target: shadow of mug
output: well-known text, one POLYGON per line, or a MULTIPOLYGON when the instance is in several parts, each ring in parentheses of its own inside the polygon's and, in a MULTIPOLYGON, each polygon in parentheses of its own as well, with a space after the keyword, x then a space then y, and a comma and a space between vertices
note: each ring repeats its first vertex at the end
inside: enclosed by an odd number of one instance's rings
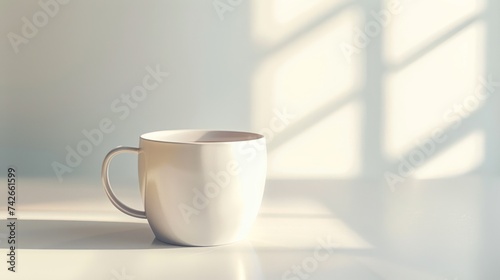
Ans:
MULTIPOLYGON (((17 249, 45 250, 82 251, 101 251, 103 254, 92 254, 92 261, 85 266, 106 267, 114 267, 113 259, 109 257, 111 252, 118 250, 133 250, 136 260, 133 267, 126 267, 131 271, 139 271, 134 276, 141 279, 155 279, 160 276, 170 279, 264 279, 260 260, 251 243, 246 240, 229 245, 210 247, 191 247, 170 245, 156 239, 148 224, 143 222, 134 223, 126 222, 80 221, 50 220, 18 220, 17 225, 19 229, 17 239, 21 241, 17 249)), ((1 242, 0 249, 7 249, 7 242, 1 242)), ((131 255, 123 251, 122 256, 131 255)))
MULTIPOLYGON (((115 250, 164 248, 177 247, 172 245, 152 243, 154 236, 148 224, 143 222, 134 223, 126 222, 86 221, 44 220, 17 220, 17 226, 19 230, 16 235, 19 242, 18 249, 35 249, 82 250, 106 250, 111 249, 115 250)), ((7 248, 7 242, 0 243, 0 248, 7 248)))

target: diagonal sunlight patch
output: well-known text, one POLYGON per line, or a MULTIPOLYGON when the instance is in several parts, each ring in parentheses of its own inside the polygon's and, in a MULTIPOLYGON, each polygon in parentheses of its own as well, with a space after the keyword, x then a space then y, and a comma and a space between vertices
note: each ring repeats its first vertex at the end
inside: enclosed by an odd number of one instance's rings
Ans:
POLYGON ((348 4, 352 1, 344 0, 313 0, 309 1, 295 0, 259 0, 252 1, 253 15, 253 35, 255 42, 265 47, 270 47, 295 36, 299 30, 306 28, 308 33, 324 20, 342 10, 348 4))
MULTIPOLYGON (((258 66, 253 77, 252 90, 252 128, 257 129, 269 126, 269 122, 273 115, 274 110, 286 107, 295 113, 303 114, 315 109, 326 102, 332 102, 343 97, 346 93, 360 88, 363 82, 359 77, 362 70, 359 59, 348 64, 339 46, 345 38, 350 36, 351 30, 351 25, 356 23, 356 15, 352 13, 343 13, 330 19, 319 27, 310 30, 305 34, 279 51, 258 61, 258 66)), ((279 34, 279 30, 269 28, 269 32, 279 34)), ((257 17, 255 21, 260 22, 262 18, 257 17)))
POLYGON ((322 218, 312 218, 310 217, 300 218, 300 214, 295 217, 260 217, 254 225, 254 229, 249 239, 256 242, 257 246, 262 245, 268 247, 284 247, 292 249, 308 248, 312 248, 318 244, 317 239, 323 238, 329 236, 334 249, 369 249, 373 247, 345 223, 341 219, 328 217, 322 218))
MULTIPOLYGON (((418 145, 418 141, 423 141, 424 135, 428 135, 437 129, 443 129, 454 123, 452 119, 456 113, 458 106, 463 106, 463 101, 474 96, 476 88, 481 85, 481 78, 486 77, 484 70, 485 60, 483 51, 485 46, 484 34, 485 30, 485 25, 479 22, 470 26, 434 49, 429 53, 402 70, 389 74, 385 80, 386 91, 385 96, 385 114, 386 126, 384 148, 386 155, 391 158, 396 158, 404 152, 412 149, 418 145)), ((468 113, 480 110, 484 100, 480 100, 480 104, 471 109, 468 113)))
POLYGON ((295 217, 265 216, 261 216, 256 222, 249 238, 255 245, 260 246, 274 248, 286 247, 292 249, 314 248, 318 243, 318 239, 328 236, 334 249, 369 249, 373 247, 342 220, 338 218, 329 216, 321 217, 311 217, 307 216, 303 217, 298 213, 295 217))
POLYGON ((418 179, 427 179, 445 177, 459 176, 471 171, 480 166, 484 158, 485 134, 481 131, 475 131, 462 139, 435 157, 433 157, 421 167, 416 170, 414 177, 418 179))
MULTIPOLYGON (((300 192, 292 191, 289 195, 283 196, 281 191, 275 188, 266 195, 266 199, 263 203, 260 213, 253 227, 248 239, 257 247, 274 248, 307 249, 314 248, 318 243, 318 239, 328 238, 333 248, 342 249, 367 249, 373 247, 364 237, 350 226, 347 221, 342 220, 332 210, 328 203, 320 201, 317 196, 312 194, 320 194, 312 190, 307 195, 302 191, 303 185, 300 185, 300 192)), ((294 189, 294 186, 278 185, 274 187, 289 189, 294 189)), ((316 189, 312 185, 311 189, 316 189)))
MULTIPOLYGON (((321 20, 320 24, 312 26, 306 30, 299 30, 299 35, 275 52, 260 59, 253 80, 252 128, 257 131, 267 127, 273 130, 272 122, 276 111, 285 108, 293 117, 291 123, 272 132, 274 142, 268 141, 270 149, 269 178, 310 178, 355 177, 359 174, 360 148, 360 122, 361 108, 352 96, 363 86, 361 57, 355 58, 351 63, 347 62, 339 46, 352 32, 352 25, 360 24, 361 18, 359 9, 349 9, 321 20)), ((278 36, 283 33, 281 27, 267 26, 266 31, 278 36)), ((267 20, 265 16, 254 19, 256 23, 267 20)), ((318 10, 315 16, 325 16, 318 10)))
POLYGON ((353 178, 359 175, 361 168, 361 130, 360 125, 362 112, 362 108, 358 102, 354 101, 333 112, 327 117, 307 127, 303 127, 299 133, 280 146, 275 148, 269 155, 268 166, 268 178, 353 178))
POLYGON ((405 1, 404 8, 400 16, 395 18, 394 24, 388 25, 384 39, 385 43, 384 56, 390 64, 398 64, 411 54, 415 52, 431 42, 437 37, 447 31, 452 30, 454 26, 460 25, 460 23, 481 13, 485 9, 486 0, 423 0, 419 1, 405 1), (425 20, 422 20, 422 15, 425 15, 425 20))

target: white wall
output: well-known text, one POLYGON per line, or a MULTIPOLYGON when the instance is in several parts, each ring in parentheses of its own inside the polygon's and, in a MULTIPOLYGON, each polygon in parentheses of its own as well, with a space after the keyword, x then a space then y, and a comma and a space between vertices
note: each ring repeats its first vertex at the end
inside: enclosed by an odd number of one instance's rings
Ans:
MULTIPOLYGON (((26 176, 56 177, 51 164, 55 161, 65 164, 66 145, 76 149, 81 140, 85 139, 81 131, 99 128, 101 119, 110 118, 115 128, 112 133, 106 134, 101 144, 93 147, 93 151, 71 173, 63 174, 66 181, 80 176, 98 182, 101 162, 106 152, 117 145, 137 145, 140 134, 156 130, 182 128, 250 129, 249 100, 250 54, 251 48, 248 29, 248 8, 242 7, 239 17, 236 13, 231 21, 221 22, 210 3, 198 1, 72 1, 65 5, 59 5, 59 11, 25 44, 19 44, 17 55, 8 37, 10 31, 22 36, 23 16, 31 20, 34 14, 43 10, 37 1, 2 1, 0 6, 1 32, 4 38, 1 42, 2 82, 0 87, 3 109, 0 114, 3 139, 1 152, 2 165, 13 164, 26 176), (144 77, 148 75, 147 66, 171 74, 153 90, 126 115, 121 95, 130 95, 133 88, 141 85, 144 77), (111 107, 116 98, 120 104, 115 104, 115 111, 111 107)), ((125 161, 113 162, 119 168, 126 168, 125 161)), ((135 172, 135 167, 131 166, 128 170, 135 172)))
MULTIPOLYGON (((308 1, 291 0, 219 1, 231 9, 218 13, 212 1, 130 1, 70 1, 66 4, 58 4, 58 11, 21 43, 12 43, 13 33, 22 36, 23 16, 30 21, 43 20, 43 9, 37 1, 0 0, 0 19, 0 89, 1 169, 11 164, 17 166, 22 176, 41 177, 58 182, 52 163, 64 164, 68 145, 75 149, 84 138, 82 130, 97 129, 102 119, 109 119, 114 127, 71 172, 63 175, 63 185, 77 179, 99 186, 101 161, 108 150, 118 145, 137 145, 139 134, 149 131, 180 128, 213 128, 263 131, 269 136, 269 177, 273 179, 348 179, 381 178, 388 172, 407 179, 398 169, 408 160, 415 171, 410 177, 423 179, 478 174, 496 175, 499 166, 498 127, 499 89, 477 103, 473 99, 482 77, 500 81, 498 42, 499 24, 495 11, 499 4, 487 0, 357 1, 326 0, 308 1), (111 104, 143 82, 148 66, 171 73, 125 117, 111 108, 111 104), (417 143, 432 141, 428 154, 417 143), (431 135, 442 130, 444 141, 437 142, 431 135), (410 163, 423 154, 422 163, 410 163), (467 101, 465 112, 456 108, 467 101), (292 117, 283 121, 285 110, 292 117)), ((135 159, 125 157, 112 163, 118 181, 129 182, 135 178, 135 159)))

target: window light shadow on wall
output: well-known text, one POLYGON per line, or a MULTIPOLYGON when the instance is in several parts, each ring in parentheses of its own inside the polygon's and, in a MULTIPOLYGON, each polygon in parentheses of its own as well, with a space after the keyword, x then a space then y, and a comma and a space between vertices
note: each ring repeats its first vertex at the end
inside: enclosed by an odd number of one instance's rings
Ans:
POLYGON ((461 125, 457 128, 449 112, 475 92, 481 77, 486 78, 485 68, 486 28, 484 21, 485 1, 464 0, 460 1, 400 1, 397 15, 390 12, 394 1, 256 1, 252 3, 252 35, 258 50, 252 85, 253 129, 269 128, 269 123, 278 111, 286 110, 293 118, 270 136, 269 178, 328 178, 333 179, 360 178, 372 175, 379 176, 397 165, 401 159, 407 157, 438 128, 446 134, 448 140, 437 144, 433 152, 417 170, 417 177, 421 179, 466 174, 475 170, 483 162, 485 134, 481 133, 484 103, 488 100, 482 100, 461 119, 461 125), (358 31, 364 32, 368 41, 364 46, 355 45, 360 36, 358 31), (341 44, 354 46, 357 50, 348 57, 341 44), (461 158, 462 165, 457 163, 457 157, 461 158))

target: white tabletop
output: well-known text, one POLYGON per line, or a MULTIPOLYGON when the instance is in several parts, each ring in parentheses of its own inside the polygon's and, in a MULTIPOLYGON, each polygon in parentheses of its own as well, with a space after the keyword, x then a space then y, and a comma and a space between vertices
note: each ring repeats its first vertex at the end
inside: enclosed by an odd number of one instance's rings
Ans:
MULTIPOLYGON (((101 279, 105 280, 180 279, 356 279, 438 280, 500 279, 500 194, 499 179, 468 178, 427 181, 409 181, 392 191, 384 182, 367 182, 319 180, 289 181, 272 180, 268 182, 260 214, 248 239, 235 244, 216 247, 183 247, 173 246, 156 241, 146 221, 128 217, 112 207, 99 187, 55 185, 48 181, 31 179, 19 186, 16 238, 18 242, 16 273, 8 272, 5 260, 7 252, 6 227, 0 229, 1 252, 0 279, 101 279)), ((135 191, 121 193, 129 202, 139 204, 135 191)), ((5 219, 5 201, 1 201, 1 218, 5 219)))

